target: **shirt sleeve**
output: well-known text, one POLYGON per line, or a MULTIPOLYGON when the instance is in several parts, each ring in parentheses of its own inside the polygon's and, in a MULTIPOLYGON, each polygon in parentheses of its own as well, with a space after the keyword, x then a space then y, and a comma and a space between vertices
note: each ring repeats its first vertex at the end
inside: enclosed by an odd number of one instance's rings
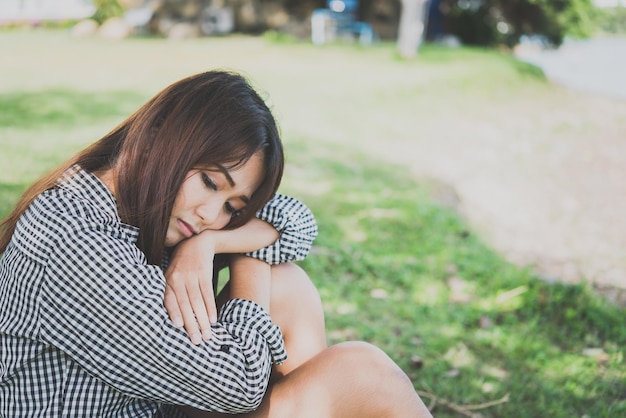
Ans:
POLYGON ((171 404, 183 404, 201 409, 225 413, 242 413, 257 409, 267 388, 272 362, 283 362, 286 357, 282 334, 265 310, 254 302, 238 299, 229 300, 221 310, 218 322, 212 325, 212 338, 194 347, 183 328, 174 328, 163 305, 165 281, 160 267, 146 264, 145 258, 135 245, 103 231, 87 230, 67 233, 50 260, 40 295, 41 328, 40 333, 42 340, 62 350, 86 371, 116 390, 131 396, 171 404))
POLYGON ((260 219, 269 223, 279 232, 279 239, 270 246, 245 254, 247 255, 262 260, 270 264, 278 264, 293 261, 303 260, 307 256, 318 233, 317 223, 311 210, 299 200, 289 196, 278 194, 255 215, 260 219))

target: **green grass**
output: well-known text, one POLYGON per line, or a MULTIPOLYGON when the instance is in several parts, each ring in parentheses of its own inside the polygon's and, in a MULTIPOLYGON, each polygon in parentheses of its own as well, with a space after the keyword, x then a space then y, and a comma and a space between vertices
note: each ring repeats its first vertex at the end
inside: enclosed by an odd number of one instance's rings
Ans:
POLYGON ((30 129, 34 130, 58 126, 63 127, 85 124, 114 116, 122 117, 126 116, 136 108, 142 97, 134 92, 111 92, 101 93, 96 96, 87 92, 75 91, 64 89, 49 89, 44 91, 30 92, 14 92, 3 94, 0 98, 0 128, 10 127, 20 129, 30 129))
MULTIPOLYGON (((249 74, 264 90, 282 125, 288 161, 283 191, 303 199, 315 212, 321 230, 311 256, 302 263, 320 289, 325 305, 330 343, 350 339, 368 340, 380 346, 407 371, 417 388, 459 405, 478 404, 508 397, 508 401, 478 411, 485 417, 616 417, 626 415, 625 313, 595 296, 586 286, 548 283, 503 260, 459 214, 433 201, 430 182, 418 180, 405 159, 390 159, 385 151, 393 147, 414 154, 429 136, 444 141, 464 132, 448 129, 452 114, 498 128, 508 141, 521 135, 526 122, 546 123, 540 116, 560 106, 576 108, 575 100, 563 104, 563 92, 547 84, 539 71, 502 53, 470 48, 454 50, 427 46, 416 61, 397 60, 391 45, 383 44, 367 49, 337 44, 318 49, 301 42, 269 42, 267 38, 228 38, 197 40, 182 43, 144 39, 116 43, 97 40, 72 40, 62 32, 6 32, 0 33, 0 46, 11 59, 0 70, 0 181, 0 215, 5 215, 29 182, 82 147, 100 137, 158 89, 184 75, 213 67, 231 67, 249 74), (515 122, 515 114, 524 111, 524 124, 515 122)), ((573 128, 556 116, 554 135, 573 136, 573 128)), ((440 401, 434 409, 436 417, 463 417, 440 401)))
MULTIPOLYGON (((624 312, 598 299, 585 287, 546 283, 504 261, 478 238, 456 214, 429 201, 427 188, 397 175, 398 167, 380 167, 370 161, 351 168, 323 157, 312 164, 328 179, 337 179, 328 194, 307 199, 319 219, 321 232, 314 254, 303 264, 318 281, 327 311, 327 321, 332 342, 350 338, 364 339, 382 347, 406 370, 418 389, 425 390, 456 403, 477 404, 509 395, 509 402, 480 411, 486 417, 616 417, 626 413, 624 351, 626 332, 623 325, 624 312), (595 356, 584 353, 590 347, 597 348, 595 356), (424 363, 417 367, 416 356, 424 363)), ((439 406, 436 417, 458 416, 439 406)))

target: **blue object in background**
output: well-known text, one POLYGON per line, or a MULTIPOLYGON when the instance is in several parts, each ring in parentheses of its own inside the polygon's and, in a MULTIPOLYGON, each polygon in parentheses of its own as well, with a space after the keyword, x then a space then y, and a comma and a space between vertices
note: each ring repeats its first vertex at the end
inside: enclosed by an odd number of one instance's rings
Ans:
POLYGON ((370 45, 373 41, 373 29, 369 23, 358 21, 357 13, 358 9, 358 0, 327 0, 327 8, 323 9, 316 9, 313 13, 311 18, 312 34, 312 42, 317 45, 332 41, 346 34, 351 36, 358 35, 359 41, 362 45, 370 45))

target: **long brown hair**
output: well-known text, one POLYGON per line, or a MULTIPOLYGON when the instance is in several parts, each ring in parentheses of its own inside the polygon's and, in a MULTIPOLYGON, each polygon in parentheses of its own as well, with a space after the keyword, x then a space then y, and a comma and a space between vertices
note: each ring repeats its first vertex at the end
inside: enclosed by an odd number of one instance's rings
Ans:
POLYGON ((182 79, 162 90, 108 134, 36 182, 25 192, 10 215, 0 223, 0 254, 6 249, 20 217, 39 194, 55 185, 58 178, 69 168, 77 164, 90 173, 117 166, 116 200, 121 220, 126 223, 138 227, 140 232, 137 244, 151 263, 159 263, 163 254, 165 238, 169 219, 177 193, 190 169, 201 166, 221 165, 228 169, 238 167, 260 150, 264 155, 265 177, 242 214, 232 219, 228 228, 244 225, 274 194, 280 184, 284 167, 284 155, 275 119, 263 99, 242 76, 228 71, 210 71, 182 79))

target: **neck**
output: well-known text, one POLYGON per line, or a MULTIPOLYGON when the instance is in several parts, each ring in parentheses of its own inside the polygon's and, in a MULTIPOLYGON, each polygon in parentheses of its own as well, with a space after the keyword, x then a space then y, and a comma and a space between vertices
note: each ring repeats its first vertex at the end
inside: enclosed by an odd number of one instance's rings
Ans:
POLYGON ((115 173, 113 169, 106 169, 108 170, 99 171, 94 173, 105 185, 116 198, 116 177, 115 173))

